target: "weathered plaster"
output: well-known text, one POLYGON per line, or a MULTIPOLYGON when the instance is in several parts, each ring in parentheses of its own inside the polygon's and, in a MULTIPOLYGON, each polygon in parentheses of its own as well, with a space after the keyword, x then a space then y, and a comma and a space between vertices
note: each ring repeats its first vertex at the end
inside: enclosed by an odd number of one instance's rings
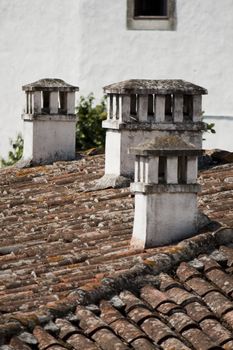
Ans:
POLYGON ((60 118, 60 120, 54 120, 51 118, 47 121, 45 117, 43 118, 31 121, 29 120, 24 121, 24 137, 25 141, 23 157, 24 160, 32 160, 33 164, 41 164, 50 163, 57 160, 71 160, 75 158, 75 126, 76 122, 75 118, 66 120, 65 118, 60 118))
POLYGON ((166 193, 146 194, 138 193, 135 202, 135 210, 133 234, 132 241, 132 245, 136 245, 141 248, 144 247, 154 247, 158 245, 163 245, 172 243, 191 236, 197 231, 198 224, 197 217, 197 210, 196 193, 166 193))

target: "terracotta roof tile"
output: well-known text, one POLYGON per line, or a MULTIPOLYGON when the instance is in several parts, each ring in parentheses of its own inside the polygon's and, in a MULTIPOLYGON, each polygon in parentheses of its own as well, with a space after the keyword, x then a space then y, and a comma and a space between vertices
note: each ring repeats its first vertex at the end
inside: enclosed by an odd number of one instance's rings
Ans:
POLYGON ((220 293, 218 292, 212 291, 203 297, 203 299, 205 302, 215 314, 219 317, 223 316, 225 314, 229 311, 233 310, 233 303, 220 293))
POLYGON ((125 350, 130 348, 124 344, 113 332, 108 329, 101 329, 95 333, 92 337, 101 348, 101 349, 106 350, 116 350, 114 349, 125 350))
POLYGON ((213 318, 215 318, 214 314, 201 302, 192 302, 185 306, 185 309, 188 315, 195 321, 199 323, 203 320, 213 318))
POLYGON ((10 346, 16 350, 30 350, 32 349, 17 337, 16 336, 12 338, 10 342, 10 346))
POLYGON ((101 319, 108 324, 111 324, 116 321, 122 319, 124 319, 124 317, 117 309, 112 306, 110 302, 103 300, 100 304, 101 315, 101 319))
POLYGON ((141 298, 145 300, 148 304, 149 303, 152 308, 155 309, 161 305, 170 301, 165 293, 161 292, 157 289, 151 286, 148 286, 148 285, 141 289, 141 298))
POLYGON ((67 343, 73 347, 75 349, 80 349, 93 350, 97 350, 98 348, 96 344, 92 341, 83 335, 81 334, 73 334, 67 339, 67 343))
POLYGON ((162 344, 164 350, 190 350, 191 348, 186 346, 185 344, 178 339, 176 338, 167 338, 162 344))
POLYGON ((188 315, 183 312, 176 312, 169 317, 169 322, 174 328, 179 333, 181 333, 187 329, 192 328, 198 328, 198 324, 193 321, 188 315))
POLYGON ((207 278, 221 289, 227 294, 231 295, 233 291, 233 279, 231 275, 227 275, 226 273, 221 270, 215 270, 217 269, 213 270, 212 270, 207 273, 206 274, 207 278))
POLYGON ((210 337, 220 344, 224 344, 230 341, 231 340, 233 340, 233 334, 218 321, 213 319, 204 319, 200 324, 203 331, 210 337))
POLYGON ((173 313, 178 311, 178 313, 181 309, 182 308, 175 303, 173 302, 168 302, 161 304, 157 309, 157 311, 161 313, 161 314, 168 315, 173 314, 173 313))
POLYGON ((76 333, 80 333, 79 329, 76 327, 71 323, 67 320, 58 318, 57 320, 56 318, 56 325, 58 326, 59 330, 59 337, 62 339, 66 339, 72 335, 72 334, 76 333))
POLYGON ((34 329, 33 333, 37 340, 39 345, 39 350, 44 350, 48 348, 49 347, 56 345, 60 345, 60 342, 48 333, 42 328, 40 326, 36 326, 34 329))
POLYGON ((167 295, 169 299, 173 301, 179 305, 184 306, 191 302, 197 301, 201 299, 200 298, 194 294, 191 293, 186 290, 179 288, 172 288, 167 291, 166 292, 167 295))
POLYGON ((202 297, 203 297, 208 293, 211 291, 218 291, 218 288, 215 286, 211 284, 204 279, 199 277, 200 278, 193 278, 185 283, 194 291, 199 295, 202 297))
POLYGON ((149 338, 156 342, 159 345, 169 337, 176 337, 175 333, 164 323, 159 319, 155 317, 153 318, 149 318, 144 321, 141 325, 142 330, 149 336, 149 338))
POLYGON ((135 340, 131 343, 131 346, 136 350, 151 350, 160 349, 159 347, 154 344, 153 344, 147 339, 143 338, 139 338, 135 340))
POLYGON ((192 328, 183 332, 183 335, 190 343, 196 350, 221 350, 221 346, 219 346, 200 330, 195 328, 192 328))
POLYGON ((231 331, 233 331, 233 311, 231 310, 232 311, 228 311, 222 316, 224 317, 222 317, 225 322, 226 322, 229 327, 230 327, 231 331))
POLYGON ((90 311, 85 308, 86 307, 81 306, 77 306, 76 310, 76 314, 80 322, 79 323, 80 328, 82 328, 87 335, 91 335, 89 334, 94 333, 98 330, 104 328, 108 328, 107 324, 100 319, 100 318, 96 316, 90 311))
POLYGON ((111 325, 111 327, 114 331, 117 334, 128 343, 130 344, 133 341, 139 338, 143 338, 144 337, 144 333, 137 327, 131 323, 126 319, 121 319, 114 321, 111 325))
POLYGON ((177 275, 182 282, 185 282, 191 278, 197 277, 201 276, 200 272, 193 267, 188 264, 184 262, 182 263, 181 263, 176 272, 177 274, 177 275))
POLYGON ((136 307, 130 311, 129 311, 128 315, 132 321, 133 321, 138 324, 139 324, 146 319, 153 316, 153 313, 145 307, 138 306, 136 307))

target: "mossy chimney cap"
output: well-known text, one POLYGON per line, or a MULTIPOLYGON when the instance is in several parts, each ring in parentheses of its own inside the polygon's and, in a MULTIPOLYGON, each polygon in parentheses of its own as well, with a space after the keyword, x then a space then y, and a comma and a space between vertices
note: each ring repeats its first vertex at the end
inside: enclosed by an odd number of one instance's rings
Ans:
POLYGON ((79 87, 71 85, 60 79, 52 78, 44 78, 46 79, 41 79, 37 81, 30 84, 24 85, 22 88, 22 90, 27 91, 58 91, 71 92, 78 91, 79 89, 79 87))
POLYGON ((130 154, 146 156, 153 155, 186 155, 193 156, 200 155, 203 153, 203 149, 198 149, 192 144, 185 141, 178 136, 162 136, 160 137, 156 137, 152 140, 147 141, 129 149, 130 154))
POLYGON ((163 95, 170 94, 195 95, 203 95, 209 93, 206 89, 199 86, 183 80, 154 80, 136 79, 128 80, 106 86, 103 88, 105 93, 126 94, 159 94, 163 95))

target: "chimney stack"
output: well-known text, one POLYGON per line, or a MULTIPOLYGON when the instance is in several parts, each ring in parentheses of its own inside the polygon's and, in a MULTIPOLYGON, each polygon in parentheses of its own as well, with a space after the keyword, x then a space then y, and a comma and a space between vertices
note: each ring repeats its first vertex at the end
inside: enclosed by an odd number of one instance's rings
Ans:
POLYGON ((144 140, 154 140, 154 137, 175 135, 181 137, 184 141, 193 143, 197 148, 202 148, 202 132, 204 128, 204 124, 202 121, 202 95, 208 93, 204 88, 182 80, 138 80, 134 79, 106 86, 104 89, 108 99, 108 115, 107 120, 103 122, 103 127, 107 129, 106 136, 105 169, 105 175, 101 181, 104 185, 104 179, 108 179, 107 183, 116 184, 119 177, 133 177, 134 169, 134 158, 132 154, 128 154, 129 147, 136 146, 144 140))
POLYGON ((131 189, 135 194, 135 209, 133 233, 131 244, 132 248, 150 248, 172 243, 189 237, 197 232, 198 226, 197 193, 200 189, 200 185, 197 184, 197 172, 198 156, 202 154, 202 150, 185 141, 178 136, 160 136, 130 149, 130 153, 136 157, 135 162, 135 182, 131 185, 131 189))
POLYGON ((61 160, 71 160, 75 158, 75 130, 76 126, 75 103, 75 92, 80 89, 67 83, 60 79, 42 79, 22 87, 26 94, 26 107, 22 118, 24 122, 24 143, 23 160, 30 161, 34 164, 46 164, 61 160))

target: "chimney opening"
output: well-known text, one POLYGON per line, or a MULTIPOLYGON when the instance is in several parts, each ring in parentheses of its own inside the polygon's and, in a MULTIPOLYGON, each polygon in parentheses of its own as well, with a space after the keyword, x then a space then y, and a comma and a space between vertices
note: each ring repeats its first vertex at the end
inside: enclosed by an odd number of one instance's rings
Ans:
POLYGON ((29 110, 30 110, 29 103, 29 94, 27 91, 26 96, 26 113, 29 114, 30 113, 29 110))
POLYGON ((167 157, 163 156, 160 156, 159 159, 159 164, 158 168, 159 176, 158 182, 161 184, 165 184, 166 182, 166 173, 167 161, 167 157))
POLYGON ((43 91, 42 104, 42 112, 45 114, 49 114, 50 110, 50 92, 48 91, 43 91))
POLYGON ((193 97, 189 95, 184 95, 183 111, 184 121, 192 121, 193 109, 193 97))
POLYGON ((135 116, 137 115, 138 107, 138 95, 134 94, 135 95, 131 95, 130 98, 130 115, 135 116))
POLYGON ((150 94, 148 96, 148 116, 154 116, 154 95, 150 94))
POLYGON ((173 108, 173 95, 166 95, 165 100, 165 120, 169 122, 172 122, 173 108))
POLYGON ((183 184, 187 183, 187 157, 185 156, 179 156, 178 159, 178 183, 183 184))
POLYGON ((60 91, 59 94, 59 113, 63 114, 67 114, 67 93, 63 91, 60 91))

